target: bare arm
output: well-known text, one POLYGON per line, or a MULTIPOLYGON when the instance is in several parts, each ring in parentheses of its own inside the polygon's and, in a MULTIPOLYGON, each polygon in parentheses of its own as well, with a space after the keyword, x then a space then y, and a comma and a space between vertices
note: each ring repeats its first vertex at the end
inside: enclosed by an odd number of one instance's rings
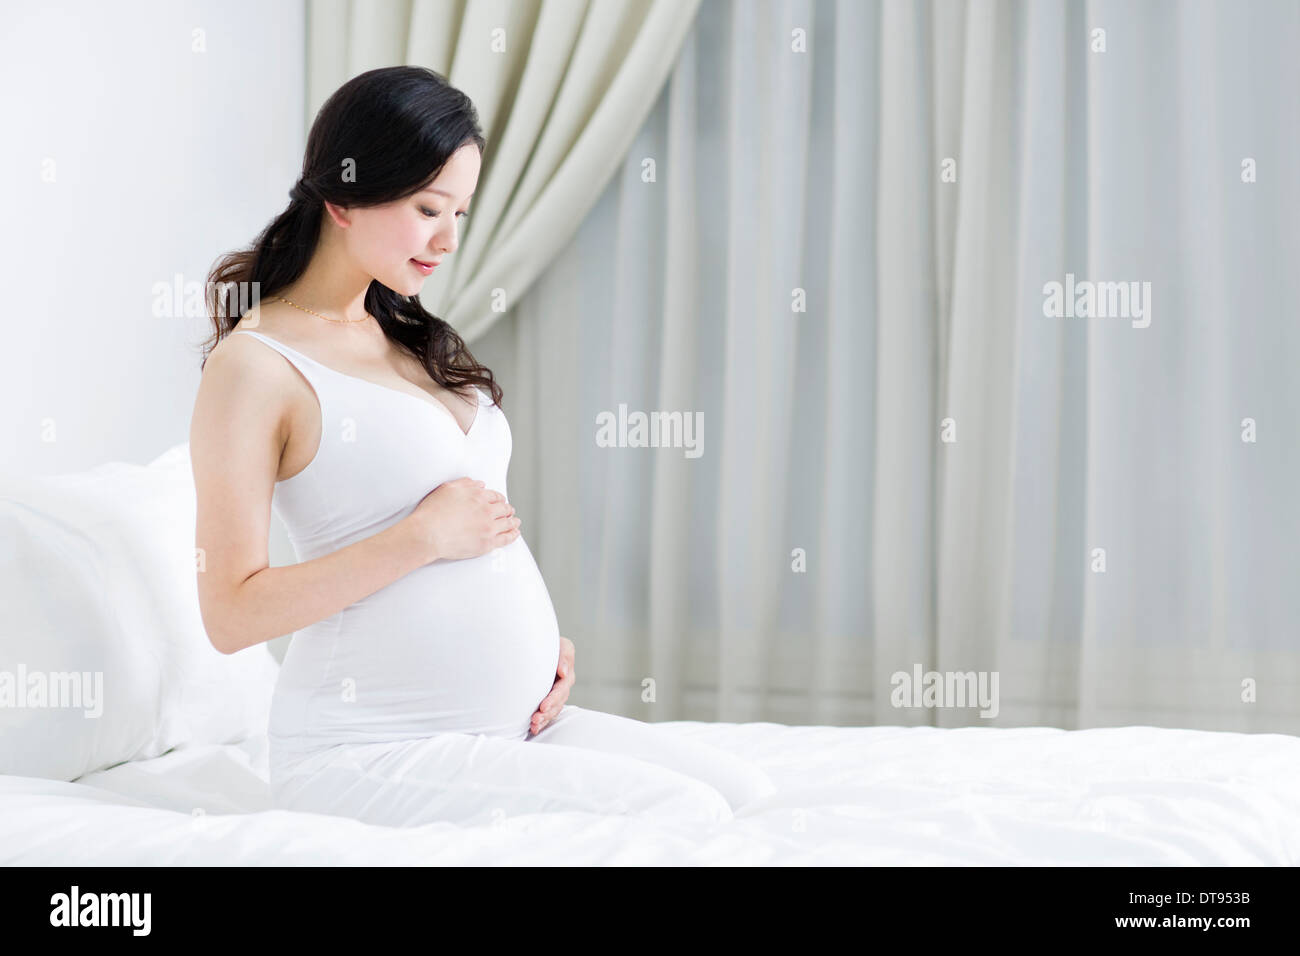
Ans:
POLYGON ((519 523, 504 497, 467 478, 440 485, 409 515, 383 531, 316 559, 283 567, 270 568, 268 549, 272 494, 289 430, 292 377, 299 374, 278 354, 257 344, 224 342, 208 357, 197 397, 189 441, 197 494, 196 544, 201 556, 198 591, 203 622, 212 645, 227 655, 295 631, 330 616, 429 562, 445 557, 468 557, 514 541, 519 523))

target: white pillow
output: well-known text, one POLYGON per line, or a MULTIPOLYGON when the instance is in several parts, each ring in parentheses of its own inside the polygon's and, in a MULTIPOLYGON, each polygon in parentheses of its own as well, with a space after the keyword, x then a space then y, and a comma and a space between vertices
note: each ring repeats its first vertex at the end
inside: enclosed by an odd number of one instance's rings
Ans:
POLYGON ((148 759, 181 745, 237 742, 265 733, 278 665, 265 642, 228 656, 210 646, 198 606, 195 551, 195 495, 188 445, 182 443, 145 466, 113 462, 79 474, 0 480, 0 773, 67 780, 129 760, 148 759), (41 701, 40 687, 52 689, 41 701))

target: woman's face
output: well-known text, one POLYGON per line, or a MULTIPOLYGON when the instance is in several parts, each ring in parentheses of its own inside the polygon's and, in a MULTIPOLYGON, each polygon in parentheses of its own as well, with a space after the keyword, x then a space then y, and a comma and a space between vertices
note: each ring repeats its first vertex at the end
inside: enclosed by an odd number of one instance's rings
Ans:
POLYGON ((362 269, 393 291, 406 295, 417 295, 433 268, 422 268, 416 261, 432 266, 457 249, 460 221, 468 215, 470 198, 476 187, 481 162, 478 147, 470 143, 454 153, 434 181, 423 190, 410 197, 379 206, 338 209, 336 214, 347 223, 343 236, 349 253, 362 269))

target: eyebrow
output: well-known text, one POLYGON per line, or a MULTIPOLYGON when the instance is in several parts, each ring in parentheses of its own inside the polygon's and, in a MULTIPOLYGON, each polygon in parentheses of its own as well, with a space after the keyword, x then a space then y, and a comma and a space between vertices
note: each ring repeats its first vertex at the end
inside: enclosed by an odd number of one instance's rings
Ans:
MULTIPOLYGON (((421 192, 431 192, 449 198, 454 198, 451 193, 445 191, 434 187, 427 187, 421 192)), ((472 191, 466 198, 471 198, 474 194, 472 191)))

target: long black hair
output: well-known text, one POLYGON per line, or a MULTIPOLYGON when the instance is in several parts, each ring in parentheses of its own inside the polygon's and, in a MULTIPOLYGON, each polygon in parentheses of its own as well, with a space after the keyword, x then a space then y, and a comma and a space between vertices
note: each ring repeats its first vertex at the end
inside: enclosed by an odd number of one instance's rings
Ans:
MULTIPOLYGON (((256 289, 258 298, 271 297, 302 275, 317 245, 326 201, 347 207, 375 206, 409 197, 428 186, 456 151, 472 142, 482 154, 485 144, 473 102, 433 70, 413 66, 395 66, 362 72, 335 91, 320 109, 308 136, 301 177, 290 191, 290 203, 256 238, 250 248, 223 255, 209 274, 205 296, 214 334, 203 344, 203 365, 215 344, 231 332, 249 306, 247 294, 229 295, 229 289, 256 289)), ((485 387, 499 406, 503 395, 490 370, 476 362, 458 333, 447 322, 425 311, 417 296, 402 295, 373 279, 365 295, 365 310, 376 318, 385 336, 419 360, 434 381, 444 388, 457 389, 469 384, 485 387)))

